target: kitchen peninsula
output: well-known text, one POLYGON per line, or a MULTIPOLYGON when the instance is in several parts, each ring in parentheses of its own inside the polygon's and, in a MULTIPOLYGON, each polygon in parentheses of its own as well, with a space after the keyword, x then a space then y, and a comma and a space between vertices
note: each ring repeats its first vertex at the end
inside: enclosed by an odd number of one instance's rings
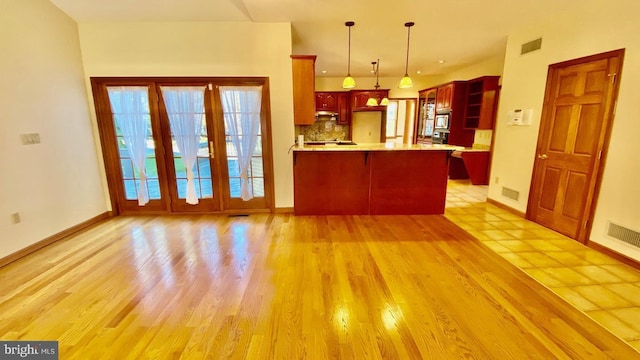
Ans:
POLYGON ((293 156, 294 170, 294 207, 296 215, 397 214, 440 214, 444 213, 450 154, 461 147, 435 144, 423 144, 411 145, 387 143, 341 145, 334 144, 320 145, 305 145, 294 148, 293 156))

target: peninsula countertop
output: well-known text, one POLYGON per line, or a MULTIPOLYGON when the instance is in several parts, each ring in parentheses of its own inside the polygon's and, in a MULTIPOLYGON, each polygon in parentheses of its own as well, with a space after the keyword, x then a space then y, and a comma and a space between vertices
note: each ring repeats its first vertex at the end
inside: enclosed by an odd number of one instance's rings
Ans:
POLYGON ((434 150, 459 151, 464 149, 465 147, 442 144, 410 144, 388 143, 370 143, 346 144, 332 143, 330 142, 323 145, 312 145, 304 144, 304 146, 295 145, 292 151, 374 151, 405 151, 409 150, 414 151, 432 151, 434 150))

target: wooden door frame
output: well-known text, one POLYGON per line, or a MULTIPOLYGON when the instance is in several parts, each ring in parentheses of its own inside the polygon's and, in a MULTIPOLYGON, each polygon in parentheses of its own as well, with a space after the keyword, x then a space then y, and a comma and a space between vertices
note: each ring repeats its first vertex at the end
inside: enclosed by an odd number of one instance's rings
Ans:
MULTIPOLYGON (((584 209, 580 221, 580 226, 576 240, 584 243, 588 242, 592 228, 594 215, 598 200, 610 139, 622 71, 625 49, 615 50, 579 58, 561 62, 549 65, 542 111, 536 149, 534 156, 540 153, 543 143, 543 136, 549 123, 548 119, 552 114, 553 109, 550 108, 553 94, 552 81, 554 72, 563 68, 589 62, 615 57, 619 58, 614 83, 609 90, 610 94, 610 101, 604 111, 603 130, 600 134, 597 144, 596 154, 592 171, 595 178, 589 187, 584 209)), ((533 221, 536 213, 534 201, 538 193, 535 186, 541 179, 538 173, 540 165, 539 159, 535 157, 531 179, 526 218, 533 221)))
MULTIPOLYGON (((256 212, 275 211, 275 176, 273 168, 273 156, 269 77, 90 77, 95 108, 97 124, 111 206, 113 215, 127 214, 127 211, 120 206, 117 200, 119 196, 124 198, 121 189, 122 176, 118 158, 113 146, 115 142, 115 133, 111 116, 109 99, 105 95, 104 87, 111 84, 115 85, 150 86, 150 96, 157 96, 156 85, 160 83, 172 83, 176 85, 197 82, 205 82, 210 83, 214 86, 219 85, 237 86, 250 85, 263 85, 263 102, 262 116, 264 120, 263 137, 263 167, 265 182, 265 196, 266 210, 260 210, 247 209, 239 212, 245 213, 256 212)), ((134 214, 171 214, 171 207, 169 203, 168 186, 161 183, 162 203, 162 209, 145 209, 134 214)), ((163 173, 162 177, 168 175, 164 173, 167 167, 164 163, 164 156, 159 156, 156 150, 156 160, 158 164, 158 171, 163 173)), ((150 97, 149 102, 151 112, 159 113, 159 102, 150 97)), ((216 154, 223 154, 224 144, 214 141, 216 154)), ((223 210, 213 213, 237 213, 239 210, 229 210, 225 207, 219 207, 223 210)), ((220 205, 224 206, 222 192, 212 184, 218 192, 220 205)), ((218 126, 217 115, 214 109, 213 114, 214 127, 218 126)), ((161 141, 156 147, 164 154, 165 150, 161 141)), ((219 168, 215 168, 219 175, 227 173, 219 168)), ((205 106, 214 105, 212 101, 205 106)), ((222 181, 229 181, 227 176, 222 181)), ((218 167, 216 160, 213 165, 218 167)), ((211 99, 215 98, 212 93, 211 99)))
MULTIPOLYGON (((270 87, 268 78, 244 78, 233 81, 224 81, 213 83, 214 92, 220 86, 262 86, 262 98, 261 117, 263 173, 265 180, 264 196, 265 202, 265 206, 271 213, 275 212, 274 192, 275 186, 275 175, 273 169, 272 133, 270 99, 270 87), (271 179, 270 186, 267 186, 266 181, 267 177, 271 179), (268 133, 270 136, 263 136, 268 133), (267 149, 270 151, 263 151, 267 149)), ((216 145, 215 153, 226 155, 226 144, 224 124, 224 116, 220 96, 212 96, 211 99, 214 110, 214 126, 219 138, 214 141, 216 145)), ((237 207, 238 203, 231 198, 229 189, 220 189, 222 208, 227 213, 238 213, 243 214, 249 212, 261 212, 265 211, 251 209, 250 206, 244 207, 240 206, 235 209, 230 208, 235 204, 237 207)), ((228 167, 218 169, 223 181, 229 182, 228 167)))

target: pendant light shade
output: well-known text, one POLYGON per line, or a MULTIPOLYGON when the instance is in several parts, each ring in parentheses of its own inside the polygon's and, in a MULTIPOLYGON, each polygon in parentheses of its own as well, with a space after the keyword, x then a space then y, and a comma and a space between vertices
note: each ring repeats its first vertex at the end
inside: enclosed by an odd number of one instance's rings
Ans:
POLYGON ((351 34, 351 27, 355 25, 356 24, 352 21, 347 21, 349 22, 345 22, 345 26, 347 26, 349 30, 348 32, 349 34, 348 39, 348 71, 347 75, 344 79, 343 81, 342 88, 347 89, 351 89, 355 87, 356 87, 356 85, 355 81, 352 76, 351 78, 350 71, 350 56, 351 34))
POLYGON ((406 60, 405 73, 404 77, 400 80, 399 88, 409 88, 413 87, 413 83, 411 79, 408 74, 409 49, 410 45, 410 31, 411 27, 415 25, 414 22, 409 22, 405 23, 405 27, 407 27, 408 34, 407 41, 407 51, 406 60))

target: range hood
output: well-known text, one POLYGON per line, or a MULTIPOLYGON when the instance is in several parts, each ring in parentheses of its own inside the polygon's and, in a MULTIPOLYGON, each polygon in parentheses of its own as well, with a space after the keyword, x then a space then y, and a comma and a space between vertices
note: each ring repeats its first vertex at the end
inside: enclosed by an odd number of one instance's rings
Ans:
POLYGON ((320 120, 318 119, 325 120, 335 121, 337 120, 339 115, 337 112, 325 111, 316 111, 315 116, 316 120, 320 120))
POLYGON ((337 112, 327 111, 318 111, 314 114, 316 114, 316 117, 321 116, 338 116, 338 114, 337 112))

